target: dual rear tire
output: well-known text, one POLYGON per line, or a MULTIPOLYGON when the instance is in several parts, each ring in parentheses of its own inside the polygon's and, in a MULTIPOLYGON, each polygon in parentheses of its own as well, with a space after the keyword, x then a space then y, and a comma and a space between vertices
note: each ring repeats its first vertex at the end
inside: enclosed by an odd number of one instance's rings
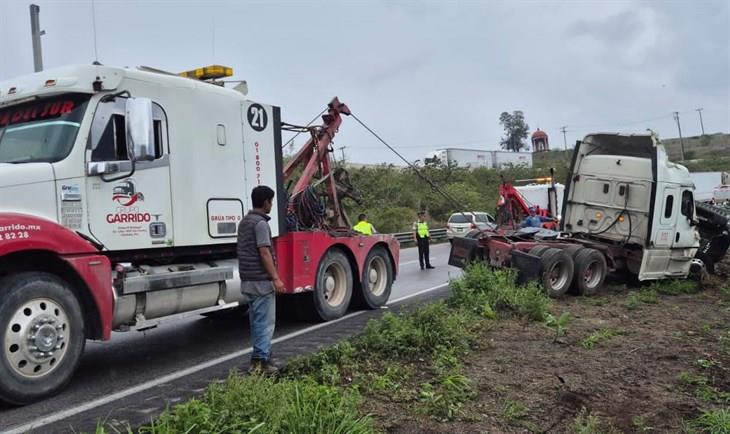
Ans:
POLYGON ((319 318, 324 321, 329 321, 342 317, 346 312, 353 298, 361 306, 371 309, 375 309, 384 305, 390 296, 393 280, 393 270, 389 256, 385 248, 376 245, 369 253, 365 261, 358 290, 355 290, 353 271, 350 262, 345 254, 340 249, 331 249, 321 260, 318 268, 313 296, 314 308, 319 318))
POLYGON ((581 295, 592 295, 600 291, 606 278, 608 268, 604 255, 597 250, 580 246, 571 246, 563 249, 553 248, 546 246, 535 246, 529 253, 540 258, 540 281, 548 296, 555 298, 561 297, 569 291, 581 295))

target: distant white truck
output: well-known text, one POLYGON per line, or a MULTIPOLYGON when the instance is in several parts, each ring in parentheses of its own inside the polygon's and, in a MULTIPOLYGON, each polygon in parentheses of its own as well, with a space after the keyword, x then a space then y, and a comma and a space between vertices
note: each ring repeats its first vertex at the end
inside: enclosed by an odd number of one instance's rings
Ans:
POLYGON ((496 151, 456 148, 444 148, 432 152, 427 155, 427 160, 435 160, 444 163, 450 162, 456 164, 460 167, 476 168, 483 167, 494 169, 501 169, 510 166, 517 166, 532 167, 532 153, 525 152, 496 151))
POLYGON ((730 173, 724 172, 692 172, 690 176, 695 186, 695 198, 699 201, 707 202, 713 199, 717 202, 723 202, 730 197, 730 173))

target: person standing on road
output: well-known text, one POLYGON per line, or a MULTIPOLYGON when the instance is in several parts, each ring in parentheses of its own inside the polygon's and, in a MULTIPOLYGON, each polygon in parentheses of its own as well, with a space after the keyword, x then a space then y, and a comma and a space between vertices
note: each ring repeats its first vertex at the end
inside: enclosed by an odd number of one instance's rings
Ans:
POLYGON ((252 190, 251 197, 253 209, 240 221, 238 228, 237 252, 242 293, 249 306, 249 316, 251 339, 253 348, 249 372, 259 371, 266 374, 275 374, 278 369, 271 356, 272 339, 275 327, 276 293, 283 292, 285 288, 276 268, 276 257, 272 247, 271 232, 268 223, 275 193, 271 188, 261 185, 252 190))
POLYGON ((425 212, 421 210, 418 214, 418 220, 413 225, 414 239, 417 244, 418 250, 419 262, 421 270, 424 270, 424 264, 426 269, 435 269, 430 263, 429 251, 430 235, 428 225, 425 219, 425 212))
POLYGON ((353 226, 353 230, 367 236, 372 235, 377 232, 373 226, 373 225, 368 222, 366 214, 360 214, 358 217, 358 223, 353 226))

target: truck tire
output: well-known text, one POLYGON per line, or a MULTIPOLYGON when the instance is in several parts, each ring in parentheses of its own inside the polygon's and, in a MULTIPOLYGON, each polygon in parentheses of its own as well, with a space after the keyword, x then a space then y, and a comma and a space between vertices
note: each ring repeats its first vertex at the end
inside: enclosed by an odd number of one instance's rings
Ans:
POLYGON ((393 271, 388 253, 382 246, 375 246, 369 253, 365 260, 361 281, 361 290, 358 294, 358 300, 360 304, 369 309, 376 309, 384 305, 387 301, 391 293, 393 280, 393 271))
POLYGON ((85 332, 83 315, 79 302, 66 282, 51 274, 39 272, 24 272, 5 277, 0 283, 0 400, 16 405, 24 405, 56 393, 69 382, 78 364, 85 345, 85 332))
POLYGON ((593 295, 601 290, 607 274, 608 270, 606 259, 602 253, 594 249, 586 248, 578 252, 574 259, 575 268, 574 273, 574 288, 577 294, 586 296, 593 295))
POLYGON ((573 280, 574 266, 573 259, 565 252, 560 249, 554 248, 550 248, 542 254, 541 261, 541 282, 548 296, 552 298, 558 298, 563 296, 568 290, 573 280))
POLYGON ((353 288, 353 273, 349 262, 346 256, 339 250, 335 249, 329 251, 321 260, 318 268, 313 296, 314 306, 319 317, 324 321, 336 319, 344 315, 347 310, 352 296, 353 288))
POLYGON ((550 247, 546 245, 540 245, 532 248, 529 252, 530 255, 537 256, 542 256, 550 247))

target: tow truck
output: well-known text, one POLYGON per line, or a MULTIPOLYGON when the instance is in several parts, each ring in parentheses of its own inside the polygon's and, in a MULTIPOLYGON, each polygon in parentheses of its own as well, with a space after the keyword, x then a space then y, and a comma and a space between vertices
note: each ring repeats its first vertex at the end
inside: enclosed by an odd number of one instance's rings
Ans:
POLYGON ((519 281, 538 280, 551 297, 560 297, 570 290, 579 294, 593 294, 600 290, 609 272, 624 273, 643 281, 670 278, 685 278, 691 274, 709 270, 725 256, 730 240, 728 233, 730 216, 694 200, 694 185, 686 168, 669 160, 665 150, 653 134, 635 135, 596 133, 587 136, 576 144, 569 176, 566 183, 559 230, 554 231, 537 228, 514 229, 509 227, 470 233, 468 237, 455 240, 452 246, 449 263, 462 268, 472 261, 484 261, 495 267, 511 267, 517 270, 519 281))
POLYGON ((114 331, 142 330, 185 315, 199 315, 236 307, 242 300, 236 256, 237 225, 251 207, 250 192, 257 185, 269 185, 277 191, 270 222, 279 273, 289 293, 309 293, 313 311, 324 321, 341 317, 355 299, 365 308, 378 308, 387 302, 398 270, 399 243, 391 235, 362 236, 351 231, 341 203, 345 197, 357 197, 344 172, 333 169, 331 143, 350 108, 335 98, 328 104, 319 126, 303 128, 281 122, 281 108, 252 101, 236 88, 227 88, 221 79, 231 76, 232 68, 215 65, 176 74, 145 67, 119 68, 94 64, 55 68, 0 83, 0 400, 23 405, 58 392, 73 378, 87 339, 108 340, 114 331), (282 155, 282 129, 297 129, 311 136, 285 168, 282 155))

